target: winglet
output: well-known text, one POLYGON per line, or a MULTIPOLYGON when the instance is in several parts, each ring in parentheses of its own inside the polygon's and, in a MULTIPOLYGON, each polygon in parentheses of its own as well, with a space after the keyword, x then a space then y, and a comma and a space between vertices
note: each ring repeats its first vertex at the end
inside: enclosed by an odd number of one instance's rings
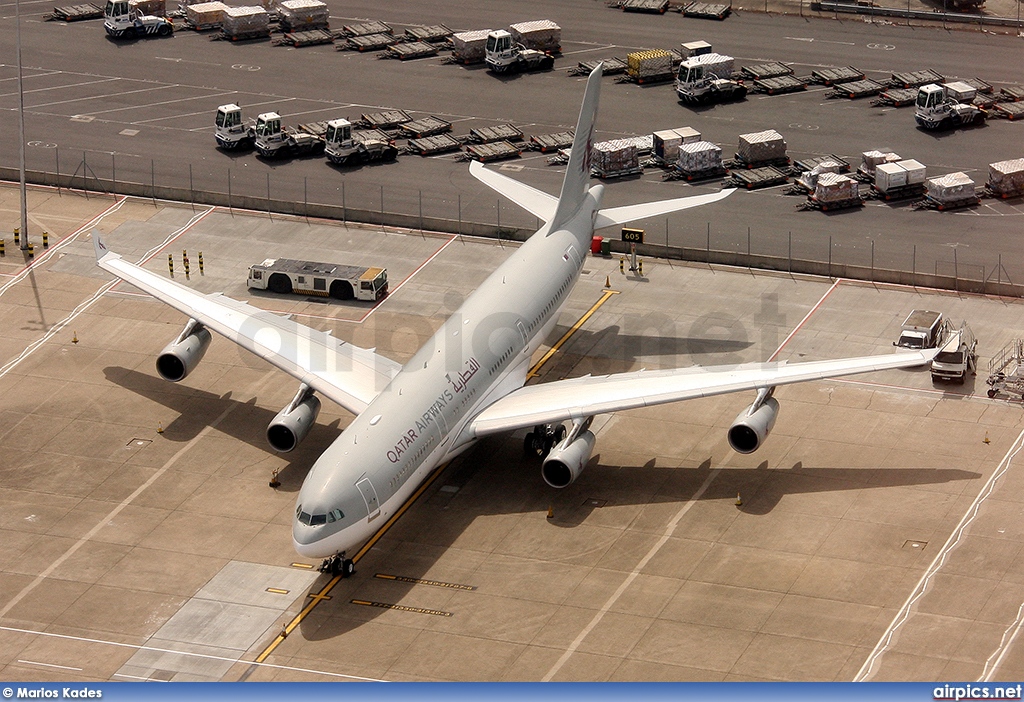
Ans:
POLYGON ((95 256, 98 263, 107 257, 119 257, 119 255, 109 250, 104 243, 101 235, 98 230, 94 228, 91 233, 95 256))
POLYGON ((589 75, 567 167, 555 215, 552 221, 552 230, 568 221, 577 212, 588 192, 591 166, 591 151, 593 144, 593 134, 599 102, 603 64, 599 63, 589 75))

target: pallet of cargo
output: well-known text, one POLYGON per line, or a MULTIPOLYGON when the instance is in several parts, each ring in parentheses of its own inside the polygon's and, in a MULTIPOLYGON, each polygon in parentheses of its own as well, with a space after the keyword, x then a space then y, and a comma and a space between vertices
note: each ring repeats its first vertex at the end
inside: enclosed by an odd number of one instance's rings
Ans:
POLYGON ((417 154, 423 156, 429 156, 457 150, 461 148, 460 142, 449 134, 441 134, 439 135, 409 140, 406 149, 407 153, 417 154))
POLYGON ((885 191, 879 190, 876 186, 872 185, 868 197, 871 199, 876 199, 888 201, 893 201, 915 197, 919 197, 924 194, 926 187, 924 183, 915 183, 891 189, 885 191))
POLYGON ((91 3, 78 5, 54 7, 52 13, 43 16, 44 21, 54 20, 68 22, 95 19, 99 19, 104 17, 104 9, 91 3))
POLYGON ((770 95, 775 95, 795 92, 807 89, 807 83, 791 75, 784 75, 782 76, 753 80, 753 87, 754 91, 764 93, 770 95))
POLYGON ((347 37, 367 36, 377 34, 392 34, 392 28, 388 25, 382 22, 376 21, 371 21, 363 23, 342 26, 342 34, 347 37))
POLYGON ((792 68, 781 62, 767 62, 769 63, 758 64, 741 67, 740 71, 745 77, 756 80, 774 78, 793 74, 792 68))
POLYGON ((398 59, 404 61, 436 56, 439 48, 435 45, 426 42, 416 41, 415 42, 401 43, 391 45, 387 47, 385 51, 379 54, 378 58, 398 59))
POLYGON ((617 170, 610 170, 606 171, 601 169, 591 168, 591 176, 601 179, 613 179, 642 174, 643 172, 643 167, 639 165, 617 170))
POLYGON ((677 167, 666 173, 663 177, 664 181, 684 180, 688 182, 692 182, 712 179, 721 177, 727 174, 727 170, 722 166, 695 171, 686 171, 682 170, 677 167))
POLYGON ((766 166, 742 170, 730 171, 723 187, 730 187, 745 188, 749 190, 768 187, 786 183, 789 175, 774 166, 766 166))
POLYGON ((470 129, 469 141, 473 143, 482 144, 504 141, 521 141, 524 137, 523 132, 511 124, 503 124, 492 127, 485 127, 470 129))
POLYGON ((861 80, 865 78, 865 74, 861 71, 851 66, 822 69, 812 71, 811 78, 813 82, 827 86, 831 86, 861 80))
POLYGON ((618 0, 611 5, 620 8, 626 12, 633 12, 663 14, 666 12, 669 6, 669 0, 618 0))
POLYGON ((329 30, 321 29, 294 32, 288 32, 272 40, 272 44, 276 46, 285 45, 296 47, 301 47, 331 43, 334 43, 334 36, 329 30))
POLYGON ((1024 86, 1010 86, 999 89, 1000 98, 1004 101, 1013 102, 1024 101, 1024 86))
POLYGON ((723 20, 731 14, 731 4, 696 2, 689 2, 683 7, 682 12, 684 16, 688 17, 708 19, 723 20))
POLYGON ((230 32, 221 28, 220 32, 210 37, 210 41, 230 41, 234 42, 269 38, 272 32, 268 26, 264 28, 259 28, 243 31, 230 32))
POLYGON ((442 43, 448 40, 454 34, 453 30, 442 24, 440 25, 420 26, 410 27, 405 30, 405 36, 407 40, 431 43, 442 43))
POLYGON ((794 176, 800 173, 812 171, 816 167, 825 163, 834 163, 839 165, 838 173, 848 173, 850 170, 850 163, 845 159, 835 154, 806 158, 793 161, 791 172, 794 176))
POLYGON ((965 78, 961 80, 977 90, 978 93, 985 94, 992 94, 994 90, 993 86, 989 83, 978 78, 965 78))
POLYGON ((858 99, 877 95, 885 90, 885 86, 870 79, 866 79, 833 86, 832 91, 825 97, 835 99, 858 99))
POLYGON ((434 116, 429 116, 418 120, 402 123, 398 127, 403 136, 409 138, 422 138, 450 132, 452 126, 450 122, 441 119, 434 116))
POLYGON ((613 57, 598 60, 582 61, 575 67, 568 69, 569 76, 588 76, 600 63, 602 67, 602 75, 616 75, 625 73, 627 66, 626 62, 619 58, 613 57))
POLYGON ((574 131, 569 131, 544 135, 532 135, 530 138, 530 148, 544 153, 555 152, 568 147, 572 144, 574 137, 574 131))
POLYGON ((912 105, 916 102, 917 90, 912 88, 888 88, 880 93, 876 99, 871 102, 871 106, 880 106, 903 107, 912 105))
POLYGON ((519 157, 521 154, 521 148, 507 141, 478 144, 473 144, 466 147, 466 152, 469 158, 477 160, 483 163, 519 157))
POLYGON ((903 72, 893 73, 889 82, 891 86, 899 88, 915 88, 932 83, 940 84, 944 82, 944 77, 940 74, 930 69, 921 71, 903 72))
POLYGON ((1024 118, 1024 102, 1013 102, 1009 103, 998 103, 993 105, 993 111, 989 113, 989 117, 997 117, 1012 120, 1024 118))
POLYGON ((399 40, 391 34, 378 34, 364 35, 347 37, 344 41, 337 43, 335 47, 338 50, 352 50, 361 52, 370 51, 378 51, 396 44, 399 40))
POLYGON ((839 200, 829 201, 821 201, 810 195, 805 202, 797 206, 797 210, 819 210, 824 212, 829 211, 834 211, 863 206, 864 202, 859 196, 839 200))
POLYGON ((358 126, 372 129, 385 130, 394 129, 405 123, 412 121, 412 119, 406 112, 399 110, 388 110, 379 112, 362 114, 358 126))

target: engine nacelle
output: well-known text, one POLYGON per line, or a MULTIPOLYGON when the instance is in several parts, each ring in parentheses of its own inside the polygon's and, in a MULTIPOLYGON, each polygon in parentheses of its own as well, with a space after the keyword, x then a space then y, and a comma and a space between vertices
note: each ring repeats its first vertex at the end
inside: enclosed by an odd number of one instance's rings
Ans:
POLYGON ((205 327, 195 326, 191 332, 182 339, 173 341, 165 347, 158 357, 156 363, 157 371, 164 379, 174 382, 181 381, 195 368, 203 357, 211 341, 211 334, 205 327))
POLYGON ((739 414, 728 431, 728 440, 731 447, 737 452, 743 454, 750 454, 757 450, 771 432, 778 414, 779 404, 775 398, 767 398, 756 411, 750 412, 754 405, 750 405, 739 414))
POLYGON ((556 488, 563 488, 573 483, 582 471, 589 460, 596 441, 595 435, 589 431, 583 431, 572 442, 567 445, 560 444, 551 450, 542 465, 542 477, 549 486, 556 488))
POLYGON ((311 395, 295 405, 290 412, 288 406, 279 412, 268 426, 267 431, 267 440, 276 451, 284 453, 292 451, 306 436, 314 424, 321 408, 321 402, 315 395, 311 395))

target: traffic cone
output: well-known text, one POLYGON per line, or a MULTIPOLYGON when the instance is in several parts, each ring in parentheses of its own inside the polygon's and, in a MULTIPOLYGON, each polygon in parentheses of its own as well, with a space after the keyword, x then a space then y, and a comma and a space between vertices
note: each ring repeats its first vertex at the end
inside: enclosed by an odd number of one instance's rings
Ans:
POLYGON ((547 514, 547 519, 552 519, 554 515, 553 512, 553 506, 549 504, 549 508, 547 514))
POLYGON ((158 425, 157 433, 159 434, 163 434, 164 430, 162 426, 162 422, 159 422, 158 425))
POLYGON ((610 276, 607 276, 606 274, 606 279, 605 288, 609 288, 611 287, 610 282, 610 276))
POLYGON ((983 443, 987 444, 991 444, 988 434, 987 430, 985 433, 985 436, 983 440, 983 443))
POLYGON ((737 505, 735 506, 742 506, 743 502, 740 494, 738 491, 737 495, 735 504, 737 505))
POLYGON ((73 344, 77 344, 79 340, 78 340, 76 331, 73 331, 73 335, 72 342, 73 344))

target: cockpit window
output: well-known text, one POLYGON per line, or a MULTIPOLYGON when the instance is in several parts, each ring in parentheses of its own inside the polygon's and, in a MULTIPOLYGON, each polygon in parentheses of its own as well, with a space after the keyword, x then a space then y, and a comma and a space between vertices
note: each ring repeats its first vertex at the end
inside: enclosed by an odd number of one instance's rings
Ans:
POLYGON ((306 525, 311 525, 311 518, 312 518, 310 514, 301 511, 297 518, 302 523, 306 525))
POLYGON ((325 524, 327 520, 325 514, 313 514, 310 521, 310 526, 319 526, 325 524))
POLYGON ((325 524, 343 520, 344 516, 343 512, 339 509, 335 509, 326 514, 310 514, 302 511, 302 505, 296 506, 296 517, 298 521, 308 526, 320 526, 325 524))

